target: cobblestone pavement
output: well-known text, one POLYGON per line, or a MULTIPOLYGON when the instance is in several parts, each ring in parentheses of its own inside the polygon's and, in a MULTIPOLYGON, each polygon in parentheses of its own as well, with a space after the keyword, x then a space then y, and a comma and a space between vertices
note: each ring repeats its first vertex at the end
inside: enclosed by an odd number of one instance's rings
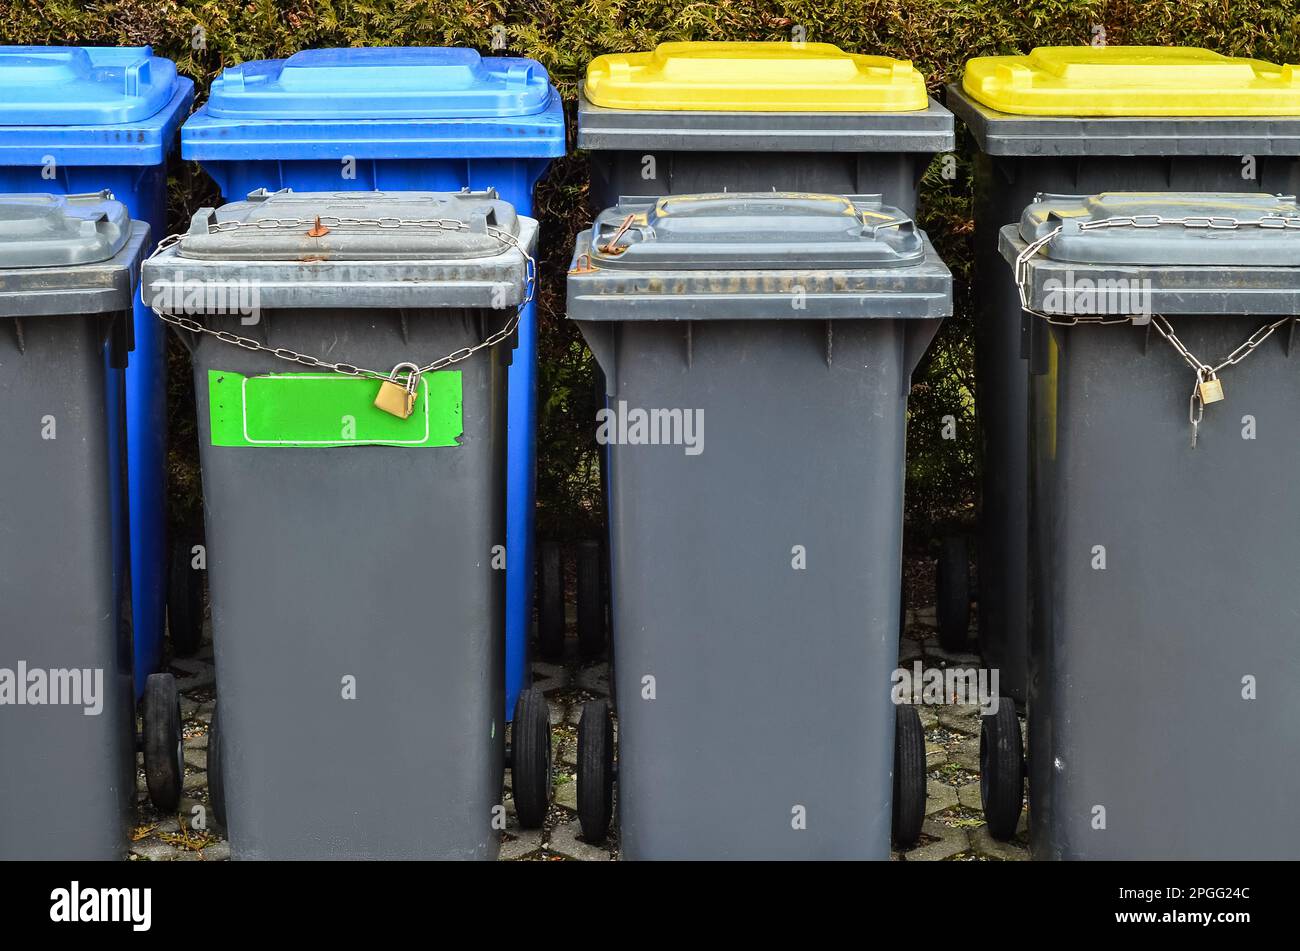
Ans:
MULTIPOLYGON (((980 860, 1027 860, 1026 817, 1014 842, 993 841, 983 822, 979 790, 979 719, 975 706, 921 707, 920 714, 925 731, 929 772, 927 816, 919 844, 893 857, 901 861, 980 860)), ((506 798, 508 823, 500 854, 501 860, 606 861, 618 858, 616 831, 604 844, 582 841, 576 814, 576 758, 578 718, 583 701, 609 695, 609 671, 606 662, 580 664, 573 644, 572 658, 563 663, 534 663, 534 681, 545 691, 550 705, 555 749, 555 798, 543 830, 521 830, 515 820, 512 800, 506 798)), ((229 858, 229 847, 218 831, 211 828, 206 775, 208 732, 215 693, 211 646, 208 642, 196 658, 171 661, 181 691, 186 771, 183 799, 176 815, 159 815, 147 800, 142 764, 138 769, 138 802, 131 860, 221 861, 229 858)), ((907 629, 900 641, 900 665, 909 666, 918 658, 926 667, 977 666, 980 660, 974 655, 945 653, 937 644, 933 606, 909 612, 907 629)))

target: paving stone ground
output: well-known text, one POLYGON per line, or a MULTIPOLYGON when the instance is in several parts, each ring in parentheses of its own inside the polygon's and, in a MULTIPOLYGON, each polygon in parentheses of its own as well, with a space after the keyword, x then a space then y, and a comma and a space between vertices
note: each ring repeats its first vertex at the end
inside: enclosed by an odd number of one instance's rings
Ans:
MULTIPOLYGON (((979 804, 979 709, 974 706, 922 706, 919 711, 926 734, 928 775, 926 820, 917 846, 893 855, 899 861, 995 861, 1028 859, 1026 814, 1014 842, 998 842, 988 834, 979 804)), ((618 858, 617 815, 610 840, 593 844, 582 839, 576 815, 576 756, 578 715, 584 701, 609 695, 609 668, 605 662, 582 663, 573 643, 563 662, 533 664, 534 682, 544 690, 552 711, 555 796, 543 830, 519 829, 507 785, 507 828, 501 846, 501 860, 578 861, 610 861, 618 858)), ((210 638, 195 658, 170 662, 182 693, 186 774, 182 801, 176 815, 159 815, 147 800, 142 763, 137 763, 137 812, 131 851, 132 860, 222 861, 229 858, 229 846, 211 821, 206 774, 208 733, 215 691, 210 638)), ((900 644, 900 665, 908 667, 919 658, 924 667, 979 666, 978 655, 945 653, 938 645, 933 605, 908 611, 908 622, 900 644)))

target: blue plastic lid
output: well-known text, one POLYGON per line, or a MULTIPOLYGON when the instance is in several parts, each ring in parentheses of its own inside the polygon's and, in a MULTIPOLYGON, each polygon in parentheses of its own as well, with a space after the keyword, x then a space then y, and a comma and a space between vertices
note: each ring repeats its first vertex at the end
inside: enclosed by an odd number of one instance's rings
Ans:
POLYGON ((302 51, 286 59, 253 61, 225 69, 211 86, 207 114, 219 119, 407 119, 495 117, 531 115, 544 111, 550 100, 548 73, 536 61, 519 58, 482 58, 475 50, 462 48, 389 48, 346 48, 302 51))
POLYGON ((135 122, 154 116, 172 100, 177 77, 175 65, 170 60, 153 56, 151 48, 0 46, 0 125, 96 125, 135 122))

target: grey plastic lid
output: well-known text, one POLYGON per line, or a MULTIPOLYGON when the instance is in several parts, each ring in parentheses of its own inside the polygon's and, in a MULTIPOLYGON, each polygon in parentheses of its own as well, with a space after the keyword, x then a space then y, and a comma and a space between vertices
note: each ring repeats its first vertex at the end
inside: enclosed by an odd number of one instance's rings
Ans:
POLYGON ((1274 196, 1251 193, 1172 193, 1116 192, 1087 196, 1040 195, 1022 214, 1019 233, 1028 244, 1059 230, 1040 252, 1053 260, 1095 264, 1168 265, 1214 265, 1226 267, 1300 266, 1300 207, 1293 196, 1274 196))
POLYGON ((1001 112, 975 100, 956 82, 946 87, 945 103, 970 132, 980 150, 989 155, 1049 158, 1067 156, 1300 156, 1300 116, 1146 117, 1081 117, 1020 115, 1001 112))
POLYGON ((567 317, 582 321, 914 319, 936 318, 951 315, 951 275, 923 233, 899 210, 882 205, 877 196, 837 196, 794 193, 737 193, 622 200, 620 205, 599 214, 593 228, 579 235, 567 281, 567 317))
POLYGON ((622 199, 619 205, 600 213, 593 225, 591 266, 601 268, 656 270, 736 270, 823 269, 899 266, 919 263, 926 250, 913 220, 897 209, 882 205, 879 196, 843 196, 772 192, 766 193, 722 193, 622 199))
POLYGON ((113 258, 126 243, 130 234, 130 217, 125 207, 106 190, 97 193, 69 195, 33 194, 0 194, 0 268, 62 267, 103 262, 113 258))
POLYGON ((594 105, 586 96, 584 83, 579 83, 576 148, 590 150, 793 152, 939 153, 955 148, 954 115, 930 97, 925 110, 892 112, 768 112, 616 109, 594 105))
POLYGON ((150 228, 145 222, 129 221, 123 239, 115 253, 106 260, 60 265, 0 267, 0 317, 36 318, 78 316, 127 312, 133 308, 140 265, 150 241, 150 228))
POLYGON ((491 189, 481 192, 254 192, 247 200, 197 212, 188 231, 176 244, 166 245, 142 265, 145 300, 159 312, 191 315, 236 313, 242 305, 266 309, 498 309, 523 303, 536 276, 532 257, 537 241, 537 221, 519 215, 491 189))
POLYGON ((463 260, 505 253, 510 249, 493 231, 519 238, 519 221, 512 205, 500 199, 494 189, 476 192, 297 192, 287 189, 274 192, 260 190, 218 209, 205 208, 194 214, 188 233, 180 240, 178 255, 182 259, 240 261, 282 261, 463 260))
POLYGON ((1026 210, 1019 224, 1003 226, 998 233, 998 249, 1014 276, 1018 260, 1036 242, 1061 226, 1061 232, 1025 259, 1021 276, 1031 311, 1084 319, 1123 316, 1146 325, 1153 314, 1214 316, 1243 315, 1278 317, 1300 314, 1300 222, 1294 199, 1254 195, 1113 193, 1094 196, 1043 196, 1026 210), (1270 221, 1276 217, 1280 224, 1250 225, 1234 229, 1208 226, 1213 222, 1225 226, 1229 217, 1239 221, 1270 221), (1194 226, 1156 223, 1149 215, 1172 219, 1192 219, 1194 226), (1087 224, 1120 218, 1118 225, 1088 228, 1087 224))

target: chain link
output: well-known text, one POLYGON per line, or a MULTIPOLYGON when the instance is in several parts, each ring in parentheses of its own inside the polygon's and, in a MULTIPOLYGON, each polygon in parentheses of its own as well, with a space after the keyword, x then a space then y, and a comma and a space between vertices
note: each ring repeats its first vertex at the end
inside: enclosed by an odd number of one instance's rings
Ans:
MULTIPOLYGON (((1300 318, 1288 316, 1262 326, 1218 364, 1206 363, 1194 354, 1175 333, 1168 319, 1162 315, 1151 315, 1151 322, 1162 338, 1169 343, 1197 376, 1189 403, 1189 419, 1192 429, 1192 448, 1196 447, 1200 422, 1204 414, 1205 400, 1202 394, 1202 385, 1217 380, 1219 371, 1239 364, 1254 352, 1278 330, 1300 318)), ((1167 225, 1177 225, 1187 228, 1229 230, 1245 227, 1300 229, 1300 217, 1268 214, 1253 220, 1240 220, 1227 216, 1198 216, 1179 218, 1167 218, 1157 215, 1115 217, 1080 223, 1080 231, 1116 227, 1152 228, 1167 225)), ((1028 272, 1031 259, 1062 232, 1063 225, 1028 244, 1016 257, 1015 274, 1023 312, 1057 326, 1126 324, 1131 322, 1131 316, 1113 317, 1076 316, 1064 318, 1034 310, 1031 306, 1028 272)))
MULTIPOLYGON (((285 361, 347 375, 390 381, 411 388, 422 375, 462 361, 482 350, 497 345, 510 337, 516 331, 523 309, 535 298, 536 262, 515 236, 497 228, 487 227, 486 233, 506 246, 516 248, 524 258, 526 289, 525 296, 508 322, 478 344, 455 351, 409 372, 404 380, 397 375, 402 368, 415 365, 404 363, 387 372, 371 370, 343 362, 332 362, 282 347, 271 348, 256 340, 226 331, 215 330, 191 318, 162 313, 153 308, 145 298, 145 282, 140 285, 141 300, 159 319, 174 327, 213 338, 250 351, 264 353, 285 361)), ((330 229, 341 226, 370 227, 389 230, 411 227, 443 231, 469 232, 473 230, 468 223, 457 219, 403 219, 395 217, 360 218, 333 216, 307 218, 270 218, 249 222, 237 221, 217 222, 209 225, 209 234, 248 230, 286 230, 321 225, 330 229)), ((180 242, 187 235, 174 233, 163 240, 150 256, 149 261, 180 242)))
POLYGON ((1269 229, 1300 229, 1300 216, 1284 216, 1268 213, 1257 219, 1242 220, 1231 216, 1189 216, 1178 218, 1168 218, 1155 214, 1131 216, 1118 216, 1079 223, 1082 231, 1114 227, 1154 228, 1166 225, 1177 225, 1193 229, 1233 230, 1244 227, 1257 227, 1269 229))

